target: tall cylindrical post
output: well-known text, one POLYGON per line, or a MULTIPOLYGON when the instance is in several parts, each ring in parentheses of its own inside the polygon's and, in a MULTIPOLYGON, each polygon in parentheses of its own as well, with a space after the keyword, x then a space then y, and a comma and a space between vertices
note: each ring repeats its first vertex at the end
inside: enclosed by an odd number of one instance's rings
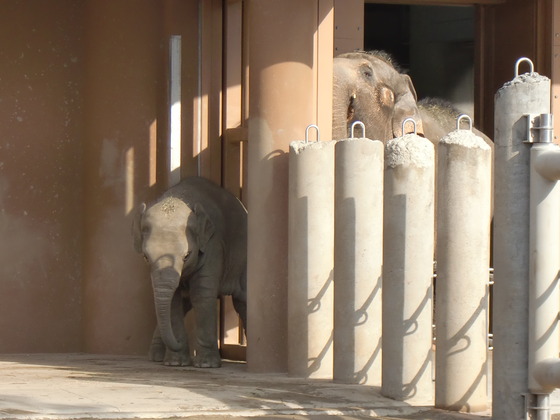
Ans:
POLYGON ((550 393, 560 385, 560 374, 552 383, 548 383, 535 374, 540 364, 546 360, 546 371, 552 371, 551 366, 560 366, 558 337, 559 333, 560 289, 559 284, 560 256, 560 183, 560 147, 555 144, 534 144, 531 149, 530 198, 530 240, 531 272, 529 292, 529 388, 532 393, 550 393), (554 360, 554 365, 549 364, 554 360))
POLYGON ((292 142, 290 146, 289 167, 289 220, 288 263, 288 373, 294 377, 332 378, 333 370, 333 262, 334 230, 334 141, 322 142, 292 142))
POLYGON ((384 148, 382 142, 363 138, 338 141, 335 147, 335 229, 334 306, 335 310, 334 325, 334 380, 342 382, 367 384, 381 386, 381 291, 383 212, 383 165, 384 148))
POLYGON ((523 143, 531 132, 527 128, 527 114, 550 113, 550 80, 534 72, 517 76, 497 91, 495 98, 495 178, 493 258, 494 264, 493 329, 493 386, 492 413, 495 420, 507 420, 525 417, 525 406, 523 397, 528 391, 528 353, 526 344, 528 339, 529 251, 529 145, 523 143))
MULTIPOLYGON (((249 327, 247 353, 248 369, 254 372, 287 372, 287 315, 288 242, 288 154, 290 141, 301 138, 301 134, 310 123, 331 119, 330 108, 317 103, 317 91, 324 95, 332 88, 332 77, 324 77, 332 72, 332 60, 317 60, 318 42, 332 43, 332 20, 325 18, 317 1, 283 0, 245 0, 244 5, 244 18, 248 35, 248 66, 250 70, 249 87, 248 156, 247 160, 248 174, 247 188, 248 222, 247 304, 249 327)), ((331 135, 325 128, 323 133, 327 139, 331 135)))
POLYGON ((383 346, 382 393, 391 398, 432 404, 434 392, 432 378, 432 287, 434 244, 434 148, 431 142, 414 134, 408 134, 400 138, 389 141, 386 147, 385 165, 384 200, 383 316, 383 346))
POLYGON ((449 410, 476 412, 487 410, 488 402, 487 377, 488 290, 490 246, 491 192, 491 177, 492 155, 490 146, 469 130, 455 130, 443 138, 438 144, 437 199, 437 271, 435 312, 436 316, 436 369, 435 406, 449 410))

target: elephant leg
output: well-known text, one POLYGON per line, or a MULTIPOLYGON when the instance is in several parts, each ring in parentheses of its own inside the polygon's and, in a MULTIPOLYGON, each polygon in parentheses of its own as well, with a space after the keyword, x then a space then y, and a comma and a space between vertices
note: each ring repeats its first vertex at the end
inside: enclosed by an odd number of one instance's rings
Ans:
POLYGON ((246 299, 244 298, 240 298, 236 296, 232 296, 232 300, 234 308, 240 317, 242 321, 243 327, 246 335, 247 333, 247 308, 246 299))
POLYGON ((216 368, 221 366, 221 359, 218 348, 217 325, 217 306, 216 297, 198 297, 193 300, 193 307, 195 316, 196 332, 196 344, 197 342, 196 354, 193 361, 194 367, 209 368, 216 368))
POLYGON ((174 334, 179 341, 185 343, 182 349, 177 352, 167 348, 163 359, 164 365, 171 366, 188 366, 192 365, 186 332, 184 324, 184 316, 191 308, 190 303, 185 299, 183 299, 181 290, 177 290, 174 295, 171 306, 171 321, 174 334))

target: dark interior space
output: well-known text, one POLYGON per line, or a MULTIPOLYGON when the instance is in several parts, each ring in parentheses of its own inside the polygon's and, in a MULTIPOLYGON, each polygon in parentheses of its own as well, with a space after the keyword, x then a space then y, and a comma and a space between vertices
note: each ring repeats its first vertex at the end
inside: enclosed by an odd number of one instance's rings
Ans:
POLYGON ((364 50, 383 50, 389 52, 406 72, 410 74, 420 99, 426 97, 439 97, 450 101, 463 112, 474 116, 474 62, 475 14, 473 6, 421 6, 378 4, 366 3, 364 13, 364 50))

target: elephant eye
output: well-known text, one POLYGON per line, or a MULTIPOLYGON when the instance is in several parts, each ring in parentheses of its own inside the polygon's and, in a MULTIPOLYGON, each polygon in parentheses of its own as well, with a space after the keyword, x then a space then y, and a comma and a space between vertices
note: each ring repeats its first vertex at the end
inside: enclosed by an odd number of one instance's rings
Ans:
POLYGON ((144 253, 143 257, 145 261, 145 262, 149 263, 149 259, 144 253))
POLYGON ((188 251, 186 255, 184 256, 183 261, 186 261, 189 257, 191 255, 191 251, 188 251))
POLYGON ((367 65, 362 65, 361 68, 362 75, 369 79, 373 77, 373 70, 367 65))

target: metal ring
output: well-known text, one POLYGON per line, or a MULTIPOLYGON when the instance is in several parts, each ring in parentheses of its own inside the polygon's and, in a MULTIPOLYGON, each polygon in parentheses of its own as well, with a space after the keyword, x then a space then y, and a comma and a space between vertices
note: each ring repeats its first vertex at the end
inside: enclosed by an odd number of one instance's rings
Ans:
POLYGON ((529 58, 525 57, 521 57, 516 61, 515 68, 515 76, 516 78, 519 74, 519 65, 523 62, 528 62, 530 66, 530 73, 534 73, 534 67, 533 63, 529 58))
POLYGON ((405 126, 407 122, 412 122, 413 124, 414 129, 413 133, 416 134, 417 134, 417 128, 416 121, 412 118, 408 118, 404 120, 402 124, 402 134, 404 137, 405 133, 405 126))
POLYGON ((316 130, 316 141, 318 142, 320 138, 320 134, 319 127, 316 125, 312 124, 308 126, 307 126, 305 134, 305 142, 308 143, 309 141, 309 131, 311 128, 315 128, 316 130))
POLYGON ((469 126, 468 130, 472 131, 472 119, 466 114, 462 114, 458 116, 457 121, 457 130, 460 130, 460 125, 462 120, 465 119, 468 121, 469 126))
POLYGON ((355 126, 357 125, 361 126, 362 130, 362 137, 364 138, 366 137, 365 132, 365 126, 363 122, 359 121, 355 121, 351 126, 351 138, 355 138, 354 133, 355 126))

